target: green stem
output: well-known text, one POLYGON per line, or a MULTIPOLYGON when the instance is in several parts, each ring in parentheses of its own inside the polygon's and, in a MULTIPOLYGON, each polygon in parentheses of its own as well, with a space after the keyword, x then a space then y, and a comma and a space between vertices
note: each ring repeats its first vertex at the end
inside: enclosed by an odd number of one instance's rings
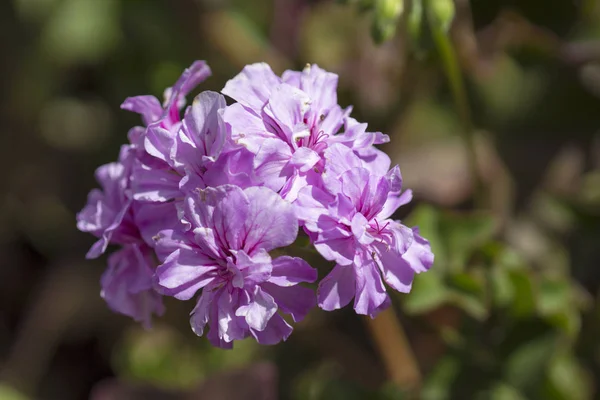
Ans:
POLYGON ((462 127, 461 131, 467 154, 469 168, 474 187, 476 205, 481 208, 484 204, 484 188, 479 171, 474 132, 468 98, 466 92, 465 85, 454 47, 447 34, 436 20, 436 16, 429 12, 428 19, 431 33, 442 63, 450 88, 452 95, 460 120, 462 127))

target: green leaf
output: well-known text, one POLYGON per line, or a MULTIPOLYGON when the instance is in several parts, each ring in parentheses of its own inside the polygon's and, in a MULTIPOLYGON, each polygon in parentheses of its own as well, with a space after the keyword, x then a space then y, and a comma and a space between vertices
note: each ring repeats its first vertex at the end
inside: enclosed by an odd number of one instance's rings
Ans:
POLYGON ((484 319, 488 314, 488 310, 485 297, 484 282, 482 278, 476 274, 476 269, 467 273, 460 273, 452 275, 449 279, 449 299, 451 303, 456 305, 472 317, 478 319, 484 319))
POLYGON ((412 314, 421 314, 432 310, 445 303, 448 298, 448 292, 440 275, 431 272, 420 274, 415 277, 411 293, 403 297, 403 303, 405 311, 412 314))
POLYGON ((543 279, 539 285, 538 308, 539 312, 543 315, 549 315, 563 310, 570 304, 572 299, 570 283, 565 276, 563 280, 551 279, 543 279))
POLYGON ((536 288, 533 279, 527 271, 521 270, 516 270, 514 271, 509 271, 509 275, 514 291, 514 300, 511 309, 514 316, 521 317, 531 315, 533 314, 536 308, 536 288))
POLYGON ((515 297, 515 288, 514 288, 510 277, 508 271, 497 266, 492 268, 491 275, 492 295, 494 304, 498 307, 505 307, 511 304, 515 297))
POLYGON ((489 390, 481 394, 476 399, 487 400, 527 400, 527 398, 523 395, 515 388, 511 386, 504 383, 498 383, 489 390))
POLYGON ((467 214, 449 213, 443 215, 440 221, 440 235, 445 238, 447 242, 449 269, 456 272, 464 270, 469 257, 473 254, 473 251, 482 246, 491 239, 496 227, 496 221, 490 214, 484 213, 471 213, 467 214))
POLYGON ((549 362, 553 356, 556 346, 556 337, 552 334, 547 334, 524 343, 510 354, 504 366, 504 373, 506 382, 518 389, 526 390, 536 386, 543 379, 549 362))
POLYGON ((553 314, 546 317, 546 320, 552 324, 560 329, 571 338, 575 339, 579 333, 581 328, 581 316, 580 311, 573 307, 566 307, 565 309, 553 314))
POLYGON ((460 308, 473 318, 481 320, 485 319, 488 315, 488 310, 484 300, 477 296, 469 293, 451 290, 448 296, 449 302, 459 307, 460 308))
POLYGON ((198 342, 193 336, 184 336, 174 329, 167 326, 156 324, 151 331, 136 328, 126 332, 120 344, 116 349, 113 355, 114 366, 119 375, 133 380, 150 382, 154 385, 167 388, 185 389, 194 387, 207 375, 214 371, 243 365, 252 359, 258 348, 256 342, 252 340, 243 340, 235 343, 233 351, 224 351, 214 347, 203 341, 198 342))
POLYGON ((564 277, 560 280, 555 278, 551 279, 546 278, 540 282, 538 300, 537 304, 539 313, 548 321, 563 331, 571 337, 575 337, 579 333, 581 322, 581 316, 576 303, 572 285, 568 277, 564 277))
POLYGON ((565 354, 555 358, 550 365, 547 384, 545 389, 544 398, 551 400, 583 400, 592 398, 592 389, 589 375, 582 367, 572 355, 565 354))
POLYGON ((471 273, 466 273, 464 272, 452 275, 450 278, 450 282, 452 286, 462 291, 474 294, 479 295, 483 294, 484 290, 484 283, 482 279, 477 279, 481 277, 475 275, 473 270, 471 273))
POLYGON ((461 365, 458 358, 451 356, 446 356, 438 362, 433 370, 429 375, 424 383, 421 393, 421 399, 441 400, 450 399, 452 385, 460 371, 461 365))

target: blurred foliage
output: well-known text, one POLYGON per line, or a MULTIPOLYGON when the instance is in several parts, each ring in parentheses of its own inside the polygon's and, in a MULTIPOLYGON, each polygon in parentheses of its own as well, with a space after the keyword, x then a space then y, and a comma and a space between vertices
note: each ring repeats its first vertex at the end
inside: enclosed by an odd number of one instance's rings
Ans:
MULTIPOLYGON (((598 398, 600 375, 600 78, 600 7, 595 0, 341 0, 177 0, 13 0, 0 3, 0 42, 3 46, 2 146, 0 159, 5 186, 0 197, 0 252, 4 256, 0 276, 0 399, 53 398, 66 399, 161 398, 404 399, 581 400, 598 398), (339 74, 339 101, 342 106, 354 104, 354 117, 393 137, 384 149, 403 170, 404 185, 415 192, 413 204, 396 215, 429 239, 437 259, 430 272, 416 276, 411 294, 394 294, 393 301, 423 376, 421 388, 411 392, 394 384, 362 320, 347 309, 328 314, 315 309, 284 344, 265 348, 244 340, 232 352, 215 349, 188 329, 190 303, 170 301, 168 314, 147 332, 107 310, 97 293, 104 260, 80 264, 92 239, 76 231, 73 220, 93 182, 93 169, 115 157, 128 129, 140 119, 117 108, 126 96, 150 93, 159 96, 195 58, 208 60, 214 75, 201 89, 218 90, 247 63, 267 61, 277 73, 312 62, 339 74), (148 393, 132 395, 131 389, 148 386, 148 393), (102 391, 114 381, 118 395, 102 391)), ((316 267, 320 257, 305 255, 316 267)), ((330 267, 324 263, 319 268, 322 277, 330 267)))

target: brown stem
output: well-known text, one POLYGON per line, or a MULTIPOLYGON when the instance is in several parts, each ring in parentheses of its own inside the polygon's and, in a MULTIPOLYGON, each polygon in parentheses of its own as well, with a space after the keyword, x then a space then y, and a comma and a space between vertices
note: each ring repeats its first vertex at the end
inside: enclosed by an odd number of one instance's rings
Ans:
POLYGON ((365 321, 375 345, 379 353, 387 371, 389 379, 400 388, 412 391, 420 387, 422 377, 415 357, 400 322, 397 317, 393 308, 388 308, 377 315, 375 319, 366 318, 365 321))

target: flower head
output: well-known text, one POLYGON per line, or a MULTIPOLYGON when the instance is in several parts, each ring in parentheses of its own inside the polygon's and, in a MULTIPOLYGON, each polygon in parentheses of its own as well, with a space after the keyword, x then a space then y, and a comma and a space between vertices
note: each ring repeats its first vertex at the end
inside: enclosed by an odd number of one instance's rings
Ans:
POLYGON ((278 314, 278 310, 291 314, 295 321, 301 319, 315 302, 310 290, 296 285, 300 282, 313 282, 316 278, 316 272, 302 259, 284 256, 272 260, 268 252, 274 249, 290 245, 296 238, 298 226, 292 205, 268 188, 254 187, 243 190, 237 186, 225 185, 201 190, 185 198, 184 213, 192 228, 186 232, 166 231, 161 233, 157 245, 157 252, 164 257, 164 262, 157 270, 157 282, 163 294, 186 300, 194 296, 198 290, 202 291, 191 317, 192 329, 201 336, 207 323, 211 327, 208 337, 215 346, 230 347, 233 341, 252 335, 261 343, 272 344, 288 337, 293 328, 278 314))
POLYGON ((334 269, 319 285, 319 305, 327 311, 345 306, 354 297, 354 308, 357 313, 373 316, 387 305, 388 297, 383 281, 399 292, 409 292, 414 274, 425 271, 433 264, 433 258, 428 242, 419 236, 417 230, 412 230, 389 218, 396 209, 410 200, 411 192, 401 193, 401 178, 399 168, 395 167, 384 176, 376 175, 362 166, 362 161, 347 148, 332 146, 330 151, 338 157, 332 159, 331 168, 325 172, 325 189, 310 186, 301 190, 295 205, 299 217, 313 238, 315 247, 323 257, 336 263, 334 269))
POLYGON ((96 178, 102 189, 94 189, 89 193, 86 206, 77 214, 77 226, 80 231, 92 233, 100 239, 90 248, 87 254, 87 258, 96 258, 105 252, 109 243, 125 244, 138 241, 139 233, 131 212, 130 176, 132 167, 133 159, 130 146, 124 145, 121 149, 119 161, 103 165, 96 170, 96 178))
MULTIPOLYGON (((282 193, 283 197, 293 201, 302 187, 317 183, 325 166, 323 153, 332 143, 342 143, 359 152, 363 152, 373 144, 388 141, 387 136, 379 133, 366 132, 366 124, 359 124, 349 118, 351 108, 343 109, 338 105, 336 92, 338 76, 323 70, 316 65, 309 65, 302 71, 285 71, 281 78, 274 74, 267 64, 261 63, 248 66, 237 76, 226 84, 222 92, 239 102, 230 106, 223 113, 224 120, 229 125, 233 141, 243 146, 256 155, 253 166, 257 177, 264 185, 282 193), (345 132, 338 132, 345 126, 345 132)), ((365 157, 372 156, 373 150, 366 150, 365 157)))
POLYGON ((160 294, 153 290, 154 261, 152 249, 143 244, 129 244, 108 257, 108 268, 102 276, 101 281, 102 290, 100 295, 114 311, 131 317, 142 324, 149 329, 152 314, 161 315, 165 312, 160 294))
POLYGON ((409 228, 390 218, 396 209, 411 200, 411 191, 402 191, 402 180, 398 166, 390 169, 390 158, 374 146, 389 140, 386 134, 367 131, 367 125, 350 117, 351 107, 343 108, 337 103, 337 76, 312 64, 301 71, 285 71, 280 78, 264 63, 250 65, 226 84, 222 92, 238 102, 227 106, 224 96, 215 92, 203 91, 186 107, 185 98, 192 89, 211 74, 205 62, 195 61, 165 93, 162 105, 153 95, 127 98, 121 108, 141 114, 144 125, 132 128, 128 134, 129 144, 123 146, 118 161, 100 167, 95 174, 101 187, 90 192, 87 205, 77 216, 77 227, 99 238, 87 254, 91 259, 105 252, 109 243, 122 246, 108 258, 108 268, 102 278, 102 296, 113 310, 148 325, 152 314, 163 314, 162 295, 184 300, 197 299, 190 320, 193 331, 208 338, 216 347, 231 348, 234 341, 251 336, 264 345, 286 340, 293 328, 282 316, 287 313, 294 321, 300 321, 315 304, 328 311, 343 307, 353 299, 355 312, 373 316, 391 303, 383 282, 399 292, 409 292, 414 274, 428 270, 434 260, 428 242, 420 236, 417 228, 409 228), (318 252, 336 265, 319 284, 318 295, 300 284, 317 280, 317 272, 302 259, 285 255, 273 258, 270 253, 293 244, 301 226, 318 252))

